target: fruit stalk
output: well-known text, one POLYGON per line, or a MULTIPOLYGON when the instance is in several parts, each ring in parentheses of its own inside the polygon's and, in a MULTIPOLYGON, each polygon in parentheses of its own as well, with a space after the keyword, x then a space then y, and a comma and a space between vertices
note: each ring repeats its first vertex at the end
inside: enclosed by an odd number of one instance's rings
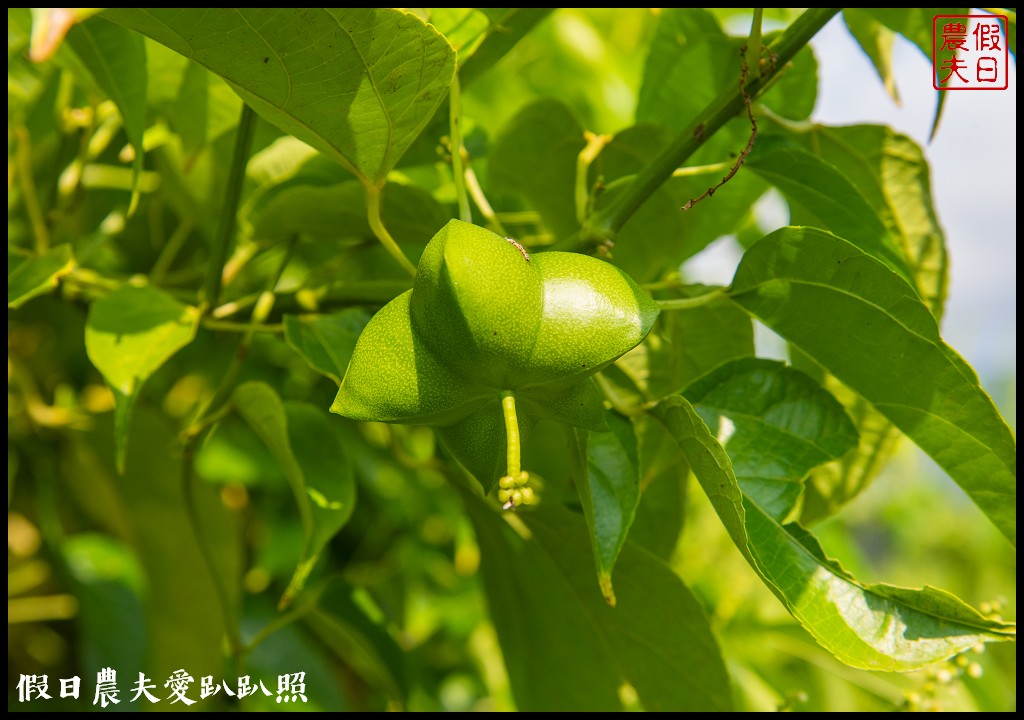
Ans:
POLYGON ((514 392, 510 390, 501 391, 502 406, 506 430, 507 458, 507 476, 514 478, 518 476, 521 470, 521 456, 520 435, 517 417, 514 392))

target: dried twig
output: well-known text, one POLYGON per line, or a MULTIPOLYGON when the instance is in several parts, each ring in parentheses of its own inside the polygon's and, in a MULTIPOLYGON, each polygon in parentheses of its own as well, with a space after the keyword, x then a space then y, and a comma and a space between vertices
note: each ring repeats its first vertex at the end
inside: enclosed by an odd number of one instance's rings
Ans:
POLYGON ((709 188, 698 197, 690 200, 682 206, 682 210, 688 210, 703 199, 711 197, 715 192, 735 176, 754 146, 758 132, 757 124, 753 114, 751 100, 745 89, 747 82, 749 70, 746 59, 746 46, 740 47, 741 70, 740 86, 742 97, 751 125, 751 133, 747 145, 739 155, 729 171, 720 182, 709 188))

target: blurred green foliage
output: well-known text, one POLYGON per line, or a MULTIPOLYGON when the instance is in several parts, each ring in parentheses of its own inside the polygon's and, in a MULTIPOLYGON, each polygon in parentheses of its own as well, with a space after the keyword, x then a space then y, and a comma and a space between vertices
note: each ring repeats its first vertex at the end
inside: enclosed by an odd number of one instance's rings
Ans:
MULTIPOLYGON (((242 675, 268 688, 240 701, 222 689, 194 709, 296 710, 278 701, 279 676, 302 672, 308 710, 682 709, 678 696, 693 696, 693 706, 753 710, 1010 710, 1016 706, 1015 645, 982 643, 942 663, 904 674, 853 669, 816 643, 745 561, 669 435, 648 416, 632 420, 639 449, 639 505, 615 579, 621 607, 608 608, 601 597, 572 475, 578 473, 560 426, 545 420, 527 437, 523 464, 543 480, 542 509, 504 522, 429 427, 357 422, 326 414, 359 332, 372 313, 412 284, 376 239, 365 209, 373 188, 269 122, 256 120, 232 245, 216 310, 198 302, 216 252, 241 103, 229 82, 132 28, 142 14, 77 14, 64 44, 31 39, 58 16, 8 9, 9 506, 9 710, 91 709, 98 671, 116 669, 122 709, 149 709, 130 688, 144 672, 165 710, 170 673, 183 668, 195 679, 188 696, 198 700, 204 675, 235 690, 242 675), (167 345, 141 294, 196 320, 167 345), (272 400, 250 400, 249 411, 205 414, 212 400, 237 388, 266 388, 272 400), (106 330, 108 369, 89 348, 103 299, 119 320, 106 330), (267 407, 283 400, 281 415, 308 431, 297 438, 268 428, 267 407), (23 702, 18 693, 29 675, 48 677, 51 698, 23 702), (137 333, 140 322, 142 362, 127 363, 119 334, 137 333), (660 632, 677 657, 629 645, 630 636, 649 642, 660 632), (61 677, 81 677, 80 698, 61 698, 61 677), (124 440, 123 472, 119 472, 114 427, 124 440)), ((465 65, 461 129, 476 218, 538 250, 579 230, 581 186, 589 213, 606 206, 710 100, 738 83, 737 72, 717 63, 734 55, 750 28, 750 11, 438 9, 416 11, 447 37, 465 65), (603 133, 594 163, 578 172, 579 151, 603 133)), ((944 588, 994 620, 1016 618, 1016 558, 1003 534, 937 468, 906 444, 848 496, 824 482, 825 509, 804 510, 823 546, 861 581, 944 588)), ((760 236, 751 208, 773 179, 744 172, 686 216, 678 208, 720 177, 745 144, 750 125, 742 114, 726 124, 689 163, 713 169, 668 179, 621 229, 611 258, 667 303, 706 293, 679 275, 679 264, 721 235, 760 236)), ((706 371, 754 352, 750 319, 720 298, 685 312, 664 312, 649 341, 602 374, 599 387, 620 411, 677 393, 706 371)), ((415 263, 429 238, 458 211, 445 83, 441 81, 383 188, 380 215, 399 248, 415 263)), ((794 130, 813 108, 817 76, 813 56, 805 50, 763 100, 762 129, 816 154, 879 210, 881 227, 906 226, 881 205, 888 188, 869 186, 883 171, 859 177, 819 142, 830 129, 794 130)), ((840 399, 863 432, 865 422, 836 380, 794 353, 793 361, 840 399)), ((911 269, 939 317, 945 282, 911 269)), ((926 220, 934 219, 926 184, 901 186, 926 220)), ((828 207, 810 207, 805 197, 792 211, 831 228, 828 207)), ((765 29, 787 27, 800 12, 768 9, 765 29)), ((900 157, 917 171, 928 167, 909 150, 900 157)), ((944 254, 925 271, 946 273, 944 254)), ((878 131, 905 149, 914 143, 878 131)))

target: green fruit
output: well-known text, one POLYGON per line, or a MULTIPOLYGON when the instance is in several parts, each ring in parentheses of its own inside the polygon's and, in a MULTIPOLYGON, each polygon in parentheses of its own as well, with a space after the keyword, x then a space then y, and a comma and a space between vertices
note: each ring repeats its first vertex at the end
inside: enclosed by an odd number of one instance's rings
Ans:
POLYGON ((543 287, 536 263, 529 260, 511 243, 490 231, 453 219, 434 236, 424 251, 418 267, 411 306, 414 326, 425 343, 451 367, 467 378, 496 389, 516 389, 528 363, 541 319, 543 307, 543 287))
POLYGON ((468 384, 425 347, 410 323, 410 302, 413 291, 409 290, 392 300, 373 317, 361 333, 332 411, 357 419, 405 423, 445 424, 465 416, 468 411, 481 404, 482 389, 468 384))
POLYGON ((331 411, 359 420, 434 424, 442 428, 441 438, 485 486, 503 474, 505 422, 501 405, 501 393, 514 395, 525 431, 543 415, 586 429, 605 430, 601 394, 589 377, 641 342, 658 316, 658 307, 622 270, 595 258, 571 253, 551 252, 528 255, 519 245, 482 228, 453 219, 435 235, 423 252, 413 289, 390 302, 367 325, 358 341, 331 411))
POLYGON ((593 374, 639 343, 646 335, 658 314, 658 307, 618 268, 591 257, 572 253, 548 252, 529 256, 518 245, 477 226, 452 220, 431 240, 420 261, 411 304, 414 325, 425 343, 452 368, 471 380, 490 387, 513 390, 593 374))

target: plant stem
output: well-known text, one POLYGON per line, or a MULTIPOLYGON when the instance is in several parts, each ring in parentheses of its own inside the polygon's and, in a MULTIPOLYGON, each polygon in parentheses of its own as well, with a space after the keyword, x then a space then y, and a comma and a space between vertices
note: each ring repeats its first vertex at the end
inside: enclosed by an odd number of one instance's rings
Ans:
POLYGON ((589 179, 589 167, 601 151, 611 140, 611 136, 590 133, 586 133, 586 144, 577 157, 575 192, 575 206, 578 224, 584 224, 590 212, 591 197, 589 179))
POLYGON ((49 249, 49 232, 40 203, 33 175, 32 160, 31 138, 27 128, 20 126, 14 131, 17 139, 16 160, 18 172, 21 182, 24 202, 33 232, 36 252, 41 255, 49 249))
POLYGON ((200 306, 203 316, 211 308, 218 304, 222 286, 223 269, 229 255, 235 228, 246 168, 251 149, 256 119, 255 112, 244 102, 237 130, 234 148, 216 233, 213 240, 213 252, 206 270, 206 276, 200 296, 200 306))
POLYGON ((204 318, 200 324, 205 328, 217 331, 244 333, 251 333, 260 332, 281 334, 284 330, 283 324, 263 324, 243 323, 220 320, 209 318, 204 318))
POLYGON ((507 455, 507 475, 513 478, 517 477, 521 471, 521 446, 520 435, 517 417, 514 392, 510 390, 501 391, 502 407, 506 429, 507 455))
POLYGON ((194 222, 191 217, 185 217, 164 245, 150 273, 150 282, 155 285, 159 285, 187 240, 194 226, 194 222))
POLYGON ((224 618, 229 645, 235 665, 240 668, 246 652, 241 640, 238 622, 232 607, 232 596, 218 569, 209 540, 204 532, 195 497, 196 480, 194 462, 196 452, 215 424, 226 414, 228 401, 240 375, 247 352, 257 328, 268 316, 274 304, 273 291, 291 259, 297 241, 293 238, 286 251, 275 274, 269 279, 265 289, 255 303, 250 322, 242 331, 235 353, 214 395, 182 435, 184 442, 182 454, 182 490, 187 516, 216 589, 224 618))
POLYGON ((411 276, 415 277, 417 270, 404 254, 383 224, 381 216, 381 202, 382 186, 366 184, 368 221, 372 231, 387 251, 411 276))
POLYGON ((702 306, 714 301, 725 296, 725 288, 718 288, 713 291, 693 297, 687 298, 676 298, 656 301, 660 309, 664 311, 673 310, 684 310, 702 306))
POLYGON ((749 72, 751 76, 756 78, 761 76, 760 64, 760 60, 762 40, 762 26, 763 8, 754 8, 751 29, 746 48, 746 61, 749 72))
POLYGON ((262 642, 275 633, 312 612, 316 608, 311 603, 293 608, 286 613, 279 615, 257 632, 248 643, 244 646, 243 650, 247 654, 259 646, 262 642))
POLYGON ((453 173, 460 218, 463 222, 472 223, 472 215, 467 192, 461 135, 461 105, 459 75, 457 71, 453 77, 450 85, 449 94, 450 107, 449 112, 450 119, 449 136, 453 173))
POLYGON ((612 239, 643 203, 709 138, 744 108, 744 91, 751 98, 759 96, 786 65, 839 10, 835 8, 811 8, 798 17, 768 49, 776 61, 759 76, 749 79, 745 88, 733 87, 723 92, 678 135, 666 149, 640 171, 629 187, 613 202, 590 217, 578 233, 555 244, 552 249, 571 250, 589 249, 612 239))
POLYGON ((486 197, 472 168, 467 163, 465 170, 465 177, 466 185, 470 195, 480 211, 481 214, 496 233, 506 236, 507 232, 497 217, 495 212, 486 197))

